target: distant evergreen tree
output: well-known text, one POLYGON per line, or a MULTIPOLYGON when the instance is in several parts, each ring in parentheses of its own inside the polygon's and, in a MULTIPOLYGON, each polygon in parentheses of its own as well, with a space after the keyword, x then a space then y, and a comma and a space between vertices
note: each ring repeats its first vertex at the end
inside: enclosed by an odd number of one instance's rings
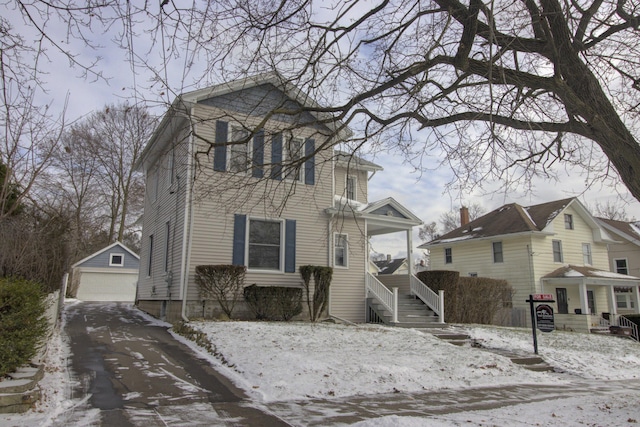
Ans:
POLYGON ((21 212, 23 208, 19 202, 19 199, 21 195, 19 187, 17 184, 10 182, 6 182, 7 178, 7 167, 4 163, 0 162, 0 217, 4 217, 6 215, 12 216, 17 215, 21 212))

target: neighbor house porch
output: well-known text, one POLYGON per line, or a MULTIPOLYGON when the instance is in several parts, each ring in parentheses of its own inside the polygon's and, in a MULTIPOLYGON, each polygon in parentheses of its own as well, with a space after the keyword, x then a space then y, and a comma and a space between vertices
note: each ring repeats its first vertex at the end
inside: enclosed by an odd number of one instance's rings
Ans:
POLYGON ((589 267, 568 265, 548 274, 541 279, 542 292, 553 294, 555 298, 555 323, 557 328, 585 332, 616 326, 627 327, 634 329, 637 338, 637 328, 628 324, 628 320, 618 313, 616 292, 616 288, 626 287, 631 288, 631 297, 635 308, 634 313, 639 313, 640 296, 638 290, 640 278, 604 271, 589 267))

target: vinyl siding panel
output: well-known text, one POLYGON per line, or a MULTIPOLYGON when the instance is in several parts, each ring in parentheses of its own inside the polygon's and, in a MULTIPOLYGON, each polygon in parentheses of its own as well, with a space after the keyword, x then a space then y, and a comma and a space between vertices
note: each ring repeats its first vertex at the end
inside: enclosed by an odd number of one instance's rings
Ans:
MULTIPOLYGON (((618 259, 626 259, 627 261, 628 274, 636 277, 640 277, 640 247, 633 243, 628 242, 617 244, 609 244, 609 253, 610 271, 616 271, 615 260, 618 259)), ((616 241, 623 241, 623 238, 612 233, 616 241)))
MULTIPOLYGON (((362 220, 358 220, 346 211, 343 215, 337 215, 333 223, 332 243, 336 233, 348 235, 348 268, 335 266, 332 283, 330 289, 331 297, 329 310, 332 315, 354 322, 365 322, 365 274, 367 261, 365 253, 366 241, 364 234, 364 224, 362 220)), ((332 258, 333 256, 333 242, 332 244, 332 258)))
POLYGON ((164 143, 164 148, 160 151, 152 173, 146 173, 155 180, 154 173, 159 174, 157 200, 150 192, 155 190, 148 181, 146 188, 142 235, 142 246, 138 284, 138 298, 142 300, 152 300, 179 299, 181 294, 180 281, 182 266, 180 261, 183 247, 186 191, 186 187, 189 175, 188 168, 188 142, 190 133, 186 122, 182 122, 181 127, 174 130, 175 137, 158 143, 164 143), (148 241, 150 235, 154 236, 152 267, 152 274, 148 276, 149 250, 148 241), (165 272, 165 250, 167 246, 166 222, 170 222, 168 269, 170 273, 165 272))
MULTIPOLYGON (((306 185, 301 181, 270 179, 269 164, 265 166, 265 178, 259 179, 243 173, 214 172, 212 168, 213 160, 210 155, 204 154, 207 140, 215 140, 215 120, 201 120, 196 132, 202 139, 198 141, 197 150, 201 152, 196 161, 201 165, 209 165, 198 172, 194 195, 193 235, 191 239, 191 255, 189 263, 189 286, 187 299, 197 301, 200 297, 195 280, 195 266, 207 264, 231 264, 233 253, 234 214, 242 214, 252 218, 261 219, 296 220, 296 273, 247 271, 246 284, 289 286, 300 286, 302 282, 298 270, 299 265, 328 265, 329 216, 323 210, 332 206, 331 168, 324 165, 331 161, 330 156, 316 155, 315 185, 306 185)), ((269 163, 271 151, 271 138, 284 124, 270 121, 265 128, 265 163, 269 163)), ((208 106, 197 106, 197 115, 201 117, 224 117, 225 112, 208 106)), ((236 113, 231 121, 241 122, 247 127, 258 126, 261 119, 236 113)), ((322 140, 323 136, 313 129, 305 128, 298 131, 294 136, 322 140)))

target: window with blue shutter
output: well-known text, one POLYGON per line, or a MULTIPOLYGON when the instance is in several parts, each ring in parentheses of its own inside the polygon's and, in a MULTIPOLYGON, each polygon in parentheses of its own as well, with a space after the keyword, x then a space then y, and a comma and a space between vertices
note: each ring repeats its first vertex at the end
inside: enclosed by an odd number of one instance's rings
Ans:
POLYGON ((214 147, 214 171, 226 171, 227 155, 227 148, 226 144, 228 141, 228 122, 224 121, 217 121, 216 125, 215 144, 221 144, 214 147))
POLYGON ((255 178, 263 178, 264 174, 264 130, 262 129, 255 133, 253 140, 252 161, 252 176, 255 178))
POLYGON ((273 136, 272 140, 271 171, 271 178, 273 179, 282 180, 282 133, 278 133, 273 136))
POLYGON ((305 156, 308 159, 305 161, 304 170, 305 175, 304 179, 306 185, 315 185, 315 158, 314 154, 315 150, 315 140, 310 138, 305 140, 305 156))
POLYGON ((291 220, 247 218, 247 215, 237 214, 234 217, 233 250, 232 263, 236 265, 245 265, 251 270, 272 270, 289 273, 295 273, 296 267, 296 220, 291 220), (284 255, 284 262, 282 262, 282 255, 284 255))

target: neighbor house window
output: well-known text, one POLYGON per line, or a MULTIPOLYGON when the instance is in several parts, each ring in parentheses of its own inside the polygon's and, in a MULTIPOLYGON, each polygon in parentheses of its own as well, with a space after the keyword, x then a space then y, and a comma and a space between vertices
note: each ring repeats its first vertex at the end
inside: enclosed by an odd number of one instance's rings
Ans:
POLYGON ((615 271, 616 273, 628 275, 629 274, 628 272, 627 259, 616 259, 614 260, 615 266, 615 271))
POLYGON ((592 265, 592 258, 591 245, 588 243, 583 243, 582 246, 583 259, 583 263, 586 265, 592 265))
POLYGON ((566 214, 564 215, 565 229, 570 229, 570 230, 574 229, 573 216, 570 214, 566 214))
POLYGON ((231 143, 229 146, 229 161, 228 170, 231 172, 243 172, 247 171, 249 163, 249 148, 248 141, 249 133, 246 129, 238 127, 232 127, 231 132, 231 143))
POLYGON ((503 261, 503 255, 502 242, 493 242, 493 257, 494 263, 502 263, 503 261))
POLYGON ((354 200, 356 200, 357 196, 356 190, 357 186, 357 178, 351 175, 346 177, 346 195, 347 199, 354 200))
POLYGON ((618 293, 617 295, 616 293, 616 302, 617 308, 624 309, 630 308, 629 307, 628 300, 629 300, 628 296, 626 294, 622 294, 618 293))
POLYGON ((248 252, 248 267, 253 269, 274 270, 281 271, 282 237, 282 222, 278 220, 249 219, 248 252))
POLYGON ((165 241, 164 262, 164 272, 168 272, 169 268, 170 245, 170 223, 171 222, 167 221, 165 227, 165 241))
POLYGON ((452 248, 445 248, 445 264, 451 264, 452 262, 452 248))
POLYGON ((303 141, 299 138, 290 138, 285 145, 285 151, 284 155, 287 166, 285 173, 285 178, 299 181, 303 175, 302 172, 301 156, 303 145, 303 141))
POLYGON ((110 255, 110 260, 109 265, 112 266, 123 266, 124 264, 124 254, 117 253, 113 253, 111 254, 110 255))
POLYGON ((562 246, 562 242, 559 240, 553 240, 552 244, 553 250, 553 256, 554 262, 563 262, 562 246))
POLYGON ((348 267, 348 236, 345 234, 334 234, 334 254, 335 266, 340 267, 348 267))
POLYGON ((149 239, 149 253, 148 258, 147 275, 149 278, 152 274, 152 268, 153 254, 153 250, 154 236, 150 234, 149 239))

